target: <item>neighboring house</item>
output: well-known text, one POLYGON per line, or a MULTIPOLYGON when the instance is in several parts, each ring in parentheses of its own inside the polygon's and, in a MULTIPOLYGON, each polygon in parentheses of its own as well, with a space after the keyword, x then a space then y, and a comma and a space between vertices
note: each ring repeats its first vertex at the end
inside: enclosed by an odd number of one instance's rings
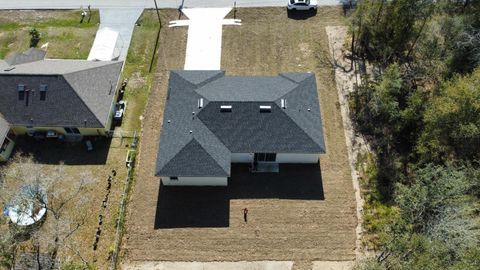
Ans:
POLYGON ((118 83, 120 79, 123 62, 119 61, 98 61, 45 59, 45 52, 37 49, 31 49, 23 53, 18 53, 7 59, 0 61, 0 113, 9 125, 11 132, 15 135, 30 135, 52 131, 58 134, 63 134, 66 140, 80 138, 84 135, 107 135, 110 129, 112 117, 115 105, 118 83))
POLYGON ((0 112, 0 161, 7 161, 12 151, 14 146, 14 142, 13 141, 8 135, 9 135, 10 127, 8 123, 3 117, 0 112))
POLYGON ((155 176, 160 176, 164 185, 213 185, 226 186, 231 172, 231 163, 251 163, 253 171, 259 165, 285 163, 318 163, 320 153, 325 153, 325 147, 315 75, 310 73, 286 73, 271 77, 241 77, 225 76, 224 71, 171 71, 157 160, 155 176))

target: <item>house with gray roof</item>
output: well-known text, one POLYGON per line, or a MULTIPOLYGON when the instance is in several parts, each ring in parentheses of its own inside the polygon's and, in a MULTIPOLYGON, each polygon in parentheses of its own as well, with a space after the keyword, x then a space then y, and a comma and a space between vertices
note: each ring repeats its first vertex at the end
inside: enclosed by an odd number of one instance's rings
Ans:
POLYGON ((188 71, 171 71, 157 159, 155 175, 161 177, 163 185, 213 185, 226 186, 231 172, 231 163, 250 163, 254 171, 262 167, 278 169, 278 163, 318 163, 319 154, 325 153, 325 147, 315 75, 311 73, 283 73, 272 77, 252 76, 226 76, 224 71, 188 71))
POLYGON ((117 87, 120 79, 123 61, 93 61, 79 60, 45 59, 45 52, 37 49, 31 49, 23 53, 17 53, 4 60, 0 60, 0 113, 14 135, 35 134, 33 133, 53 131, 71 138, 86 136, 106 135, 110 128, 116 99, 117 87))

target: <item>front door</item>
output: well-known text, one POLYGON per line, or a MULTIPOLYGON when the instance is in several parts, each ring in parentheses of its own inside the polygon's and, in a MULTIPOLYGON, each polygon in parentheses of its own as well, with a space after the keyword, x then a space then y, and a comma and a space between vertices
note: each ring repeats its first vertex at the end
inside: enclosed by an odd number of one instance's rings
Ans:
POLYGON ((257 162, 275 162, 276 160, 276 153, 255 153, 254 156, 254 161, 257 162))

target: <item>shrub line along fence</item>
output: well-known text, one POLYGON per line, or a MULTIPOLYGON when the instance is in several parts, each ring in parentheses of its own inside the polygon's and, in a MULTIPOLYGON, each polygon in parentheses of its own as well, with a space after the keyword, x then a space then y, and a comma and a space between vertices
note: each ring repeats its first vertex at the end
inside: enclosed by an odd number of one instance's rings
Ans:
POLYGON ((119 216, 117 220, 116 227, 116 234, 114 244, 114 250, 112 254, 110 267, 108 268, 111 270, 115 270, 118 262, 120 248, 121 242, 123 236, 125 219, 126 210, 126 206, 128 202, 128 197, 131 187, 133 176, 136 150, 138 143, 138 138, 136 132, 134 134, 133 141, 131 145, 132 149, 128 151, 126 157, 127 175, 125 179, 124 188, 122 195, 122 198, 120 203, 119 216))

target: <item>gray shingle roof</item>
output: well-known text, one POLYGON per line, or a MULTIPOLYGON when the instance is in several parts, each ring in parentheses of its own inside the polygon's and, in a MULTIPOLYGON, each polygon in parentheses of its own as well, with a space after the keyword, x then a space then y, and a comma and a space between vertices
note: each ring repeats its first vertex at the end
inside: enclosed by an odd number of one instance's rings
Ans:
POLYGON ((114 100, 116 87, 121 74, 122 62, 114 61, 97 62, 81 60, 51 60, 47 59, 11 66, 6 62, 0 60, 0 93, 2 97, 0 101, 0 111, 8 122, 13 125, 74 127, 99 128, 106 128, 114 100), (26 95, 24 100, 19 100, 17 88, 19 84, 25 85, 26 95), (46 97, 44 101, 40 100, 40 85, 47 85, 46 97))
POLYGON ((31 48, 24 52, 18 52, 5 59, 6 62, 10 65, 17 65, 41 60, 45 59, 46 51, 34 48, 31 48))
POLYGON ((170 75, 169 86, 157 161, 156 176, 230 176, 230 153, 256 153, 263 152, 286 153, 324 153, 325 149, 315 76, 310 73, 288 73, 273 77, 240 77, 226 76, 222 71, 172 71, 170 75), (232 112, 220 112, 220 105, 232 105, 232 112), (260 112, 259 106, 271 106, 271 112, 260 112), (287 99, 287 108, 281 108, 281 99, 287 99), (198 101, 203 97, 203 107, 198 109, 198 101))

